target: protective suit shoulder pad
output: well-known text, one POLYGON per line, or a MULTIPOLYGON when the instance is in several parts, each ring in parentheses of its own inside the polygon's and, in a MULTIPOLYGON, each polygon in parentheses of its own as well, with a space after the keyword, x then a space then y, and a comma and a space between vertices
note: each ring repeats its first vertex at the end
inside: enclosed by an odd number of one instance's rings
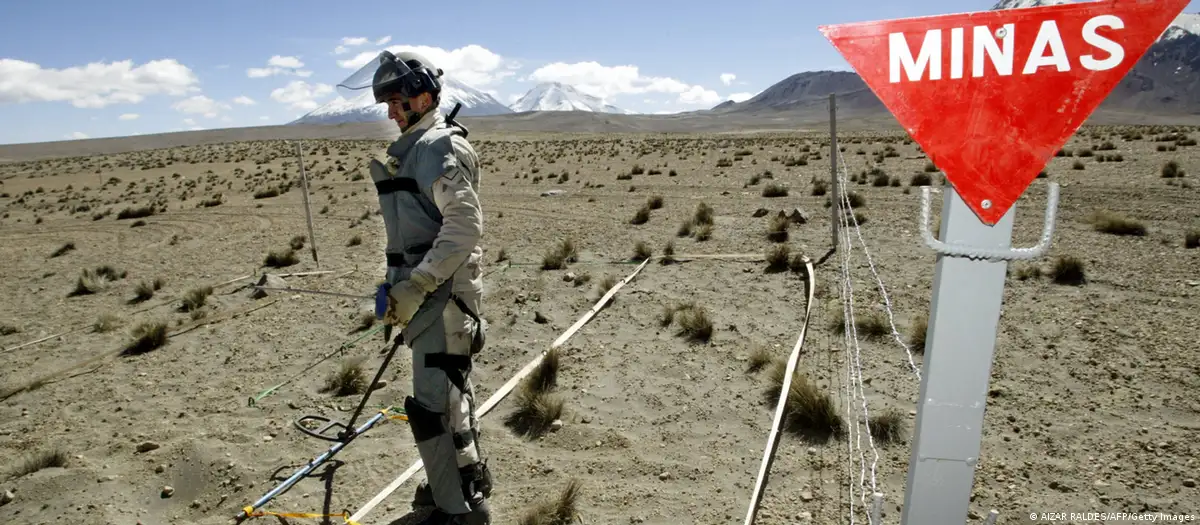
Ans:
POLYGON ((428 173, 431 179, 419 181, 424 185, 431 185, 436 178, 452 172, 455 168, 462 167, 470 170, 470 166, 462 166, 463 160, 459 154, 463 147, 469 148, 469 144, 465 140, 458 129, 453 127, 448 127, 431 130, 421 138, 421 147, 422 165, 427 167, 421 174, 428 173))

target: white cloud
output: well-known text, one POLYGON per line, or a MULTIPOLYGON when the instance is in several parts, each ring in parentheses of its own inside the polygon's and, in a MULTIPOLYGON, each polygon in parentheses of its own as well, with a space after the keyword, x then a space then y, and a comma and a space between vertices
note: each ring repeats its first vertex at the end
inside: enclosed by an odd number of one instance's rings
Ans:
MULTIPOLYGON (((445 75, 474 87, 481 88, 497 83, 505 78, 515 75, 514 64, 503 57, 479 45, 472 44, 457 49, 451 50, 427 46, 390 46, 385 49, 393 53, 406 52, 413 52, 422 56, 444 71, 445 75)), ((338 65, 347 69, 358 69, 377 56, 383 50, 363 51, 349 59, 338 61, 338 65)))
MULTIPOLYGON (((349 52, 351 48, 366 45, 370 40, 365 37, 343 37, 340 45, 337 46, 334 51, 335 54, 343 54, 349 52)), ((386 44, 391 41, 392 36, 384 36, 373 42, 374 45, 381 46, 386 44)))
POLYGON ((713 105, 724 101, 717 92, 710 90, 698 85, 694 85, 684 92, 679 95, 679 102, 683 104, 700 105, 713 105))
POLYGON ((288 69, 298 69, 304 67, 304 63, 296 57, 290 56, 282 56, 276 55, 268 59, 268 66, 272 67, 288 69))
POLYGON ((135 120, 139 118, 139 114, 133 113, 127 113, 119 116, 118 119, 124 121, 135 120))
POLYGON ((46 69, 37 64, 14 59, 0 58, 0 103, 49 102, 67 102, 78 108, 101 108, 114 104, 135 104, 152 95, 163 94, 181 96, 198 90, 198 79, 192 70, 173 59, 162 59, 135 66, 132 60, 127 60, 107 63, 97 62, 60 69, 46 69))
POLYGON ((229 116, 225 115, 227 116, 223 116, 219 119, 223 122, 228 123, 233 121, 233 119, 229 116))
POLYGON ((235 98, 233 100, 234 103, 242 105, 255 105, 256 103, 254 100, 246 96, 242 95, 235 98))
POLYGON ((736 75, 731 73, 722 73, 720 76, 720 80, 725 86, 729 86, 736 79, 736 75))
POLYGON ((749 99, 754 97, 756 94, 745 92, 740 92, 731 94, 727 98, 735 102, 742 102, 749 99))
POLYGON ((264 121, 270 120, 271 119, 267 116, 261 116, 260 115, 259 120, 264 121))
POLYGON ((286 105, 291 109, 311 111, 320 105, 317 100, 334 92, 334 87, 323 83, 312 84, 297 80, 291 82, 284 87, 273 90, 270 95, 271 99, 286 105))
POLYGON ((193 126, 196 124, 195 120, 191 118, 186 118, 181 121, 186 125, 191 126, 193 126))
POLYGON ((221 103, 203 95, 196 95, 183 100, 179 101, 172 105, 172 108, 182 113, 189 114, 199 114, 209 118, 216 118, 222 110, 226 110, 231 107, 227 104, 221 103))
POLYGON ((72 139, 78 140, 90 138, 87 134, 77 131, 75 131, 67 136, 67 138, 72 139))
POLYGON ((654 77, 641 75, 638 67, 633 65, 605 66, 593 61, 570 64, 559 62, 544 65, 531 73, 526 79, 538 82, 559 82, 571 85, 583 92, 596 96, 608 102, 613 96, 631 94, 662 93, 678 95, 678 102, 686 104, 706 104, 714 98, 719 102, 720 98, 715 92, 698 85, 691 85, 669 77, 654 77))
POLYGON ((278 75, 291 75, 305 77, 312 75, 311 71, 302 70, 304 63, 298 57, 274 55, 267 62, 267 67, 263 68, 251 68, 247 69, 247 76, 251 78, 260 78, 278 75))

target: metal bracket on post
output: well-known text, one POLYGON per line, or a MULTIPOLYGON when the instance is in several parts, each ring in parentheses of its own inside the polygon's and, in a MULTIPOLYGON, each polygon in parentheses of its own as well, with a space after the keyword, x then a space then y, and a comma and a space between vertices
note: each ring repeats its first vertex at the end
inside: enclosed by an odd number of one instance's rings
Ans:
POLYGON ((935 239, 930 229, 931 199, 931 190, 928 186, 922 187, 920 232, 926 245, 939 254, 944 255, 996 261, 1029 260, 1042 256, 1049 247, 1053 233, 1059 195, 1059 184, 1050 182, 1047 189, 1047 201, 1042 235, 1037 245, 1029 248, 1013 248, 998 250, 947 243, 935 239))
POLYGON ((966 523, 971 489, 979 460, 985 407, 1009 261, 1034 259, 1044 254, 1050 246, 1058 200, 1058 185, 1050 184, 1041 241, 1032 248, 1011 248, 1015 207, 1011 207, 993 224, 986 224, 950 185, 944 189, 940 240, 934 239, 929 224, 931 190, 923 187, 920 230, 926 244, 938 254, 934 275, 931 305, 904 502, 901 514, 901 525, 966 523))

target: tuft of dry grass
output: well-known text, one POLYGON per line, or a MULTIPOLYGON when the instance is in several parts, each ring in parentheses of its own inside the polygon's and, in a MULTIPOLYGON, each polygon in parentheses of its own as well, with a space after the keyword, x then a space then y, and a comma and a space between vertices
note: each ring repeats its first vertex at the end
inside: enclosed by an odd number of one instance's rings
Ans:
POLYGON ((208 297, 214 292, 212 286, 204 286, 192 289, 187 292, 182 299, 179 311, 187 313, 197 311, 205 305, 208 297))
POLYGON ((107 333, 119 328, 122 323, 121 318, 115 314, 109 313, 104 313, 93 323, 92 328, 95 333, 107 333))
POLYGON ((777 214, 772 217, 769 223, 767 234, 768 240, 778 243, 782 243, 788 241, 789 229, 791 222, 786 216, 777 214))
POLYGON ((747 373, 754 373, 763 369, 773 361, 774 357, 768 347, 764 345, 755 345, 750 354, 748 360, 748 364, 747 373))
POLYGON ((651 211, 648 206, 643 206, 638 209, 633 218, 629 222, 633 225, 641 225, 647 223, 649 220, 651 211))
POLYGON ((673 240, 667 242, 663 249, 662 255, 659 260, 661 265, 670 265, 679 261, 674 257, 675 253, 675 248, 673 240))
POLYGON ((516 434, 526 438, 535 438, 541 436, 553 426, 554 421, 561 419, 565 409, 565 402, 563 398, 546 390, 540 389, 542 385, 534 382, 534 378, 528 377, 523 380, 515 397, 516 409, 505 418, 504 424, 516 434))
POLYGON ((556 247, 545 254, 541 268, 544 270, 556 270, 565 269, 567 265, 578 261, 578 251, 572 238, 565 238, 556 247))
POLYGON ((308 238, 304 235, 296 235, 289 241, 289 245, 292 250, 298 251, 304 248, 308 238))
POLYGON ((675 334, 693 343, 707 343, 713 339, 713 320, 709 315, 707 309, 694 303, 689 303, 677 308, 672 320, 679 325, 679 331, 675 334))
POLYGON ((16 334, 21 332, 21 329, 19 327, 5 323, 0 323, 0 336, 4 336, 16 334))
POLYGON ((8 479, 13 479, 22 477, 49 468, 63 468, 67 466, 69 457, 67 453, 59 449, 53 449, 36 453, 20 463, 8 473, 8 479))
POLYGON ((912 351, 918 353, 924 353, 926 346, 926 340, 928 329, 928 313, 924 312, 914 319, 910 328, 909 341, 909 345, 912 351))
POLYGON ((76 245, 72 242, 67 242, 50 254, 50 258, 54 258, 62 256, 76 249, 76 245))
POLYGON ((772 182, 763 187, 761 194, 764 197, 768 198, 785 197, 789 195, 789 191, 787 187, 778 183, 772 182))
POLYGON ((280 268, 294 265, 300 263, 294 249, 290 248, 286 250, 273 250, 268 253, 264 260, 263 266, 275 268, 280 268))
MULTIPOLYGON (((845 431, 845 424, 831 396, 820 391, 804 374, 797 372, 792 375, 792 380, 785 403, 784 414, 784 430, 816 441, 823 441, 843 435, 845 431)), ((787 360, 777 359, 767 378, 768 385, 764 395, 773 408, 783 390, 783 384, 787 368, 787 360)))
POLYGON ((898 443, 902 442, 904 438, 906 418, 900 411, 894 408, 890 408, 877 415, 871 415, 868 423, 870 432, 874 442, 886 445, 898 443))
POLYGON ((377 319, 374 312, 362 312, 358 317, 358 323, 350 333, 355 333, 369 330, 376 323, 377 319))
POLYGON ((545 355, 539 364, 527 377, 528 387, 539 392, 548 392, 554 389, 557 385, 557 380, 561 362, 561 353, 560 348, 556 347, 549 350, 545 355))
POLYGON ((1072 256, 1065 255, 1057 258, 1054 263, 1050 272, 1053 282, 1057 284, 1077 286, 1086 284, 1086 276, 1085 265, 1082 260, 1072 256))
POLYGON ((121 352, 121 355, 138 355, 150 352, 163 346, 168 342, 167 323, 156 321, 146 321, 135 326, 131 333, 132 339, 121 352))
POLYGON ((358 246, 362 244, 362 237, 359 235, 353 235, 347 242, 346 246, 351 247, 358 246))
POLYGON ((1043 273, 1041 267, 1034 263, 1017 266, 1015 273, 1016 278, 1020 281, 1024 281, 1032 279, 1038 279, 1042 277, 1043 273))
POLYGON ((1184 244, 1185 248, 1189 249, 1200 248, 1200 228, 1195 230, 1191 230, 1185 233, 1185 237, 1184 244))
POLYGON ((697 206, 693 215, 692 222, 693 226, 706 225, 714 225, 714 211, 712 207, 702 201, 697 206))
POLYGON ((1145 225, 1131 218, 1115 213, 1107 211, 1099 211, 1092 214, 1089 220, 1095 230, 1099 232, 1125 236, 1144 236, 1147 232, 1145 225))
POLYGON ((786 244, 781 244, 769 247, 764 257, 767 263, 766 273, 778 273, 788 270, 789 264, 790 250, 786 244))
POLYGON ((77 280, 75 288, 67 295, 72 297, 93 294, 101 292, 108 288, 111 283, 125 278, 126 272, 114 269, 112 266, 105 265, 92 269, 89 268, 82 270, 77 280))
POLYGON ((634 253, 631 260, 636 262, 640 262, 644 261, 652 256, 652 249, 643 241, 639 241, 635 244, 634 253))
POLYGON ((364 358, 360 356, 346 359, 337 371, 328 376, 319 393, 331 393, 335 396, 345 396, 356 395, 364 393, 368 385, 368 379, 363 369, 364 358))
POLYGON ((551 500, 540 502, 526 509, 519 518, 518 525, 571 525, 582 520, 578 511, 578 501, 581 489, 581 483, 576 479, 571 479, 566 483, 558 497, 551 500))

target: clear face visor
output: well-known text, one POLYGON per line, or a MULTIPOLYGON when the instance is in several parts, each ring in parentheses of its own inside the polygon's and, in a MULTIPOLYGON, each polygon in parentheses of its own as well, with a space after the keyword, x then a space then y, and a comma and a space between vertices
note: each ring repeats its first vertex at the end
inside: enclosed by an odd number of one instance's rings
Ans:
POLYGON ((336 86, 338 93, 344 98, 349 99, 360 96, 365 92, 370 93, 369 89, 374 88, 375 76, 381 66, 385 66, 391 71, 380 79, 380 83, 386 83, 415 73, 403 61, 398 59, 390 51, 384 51, 366 63, 336 86))

